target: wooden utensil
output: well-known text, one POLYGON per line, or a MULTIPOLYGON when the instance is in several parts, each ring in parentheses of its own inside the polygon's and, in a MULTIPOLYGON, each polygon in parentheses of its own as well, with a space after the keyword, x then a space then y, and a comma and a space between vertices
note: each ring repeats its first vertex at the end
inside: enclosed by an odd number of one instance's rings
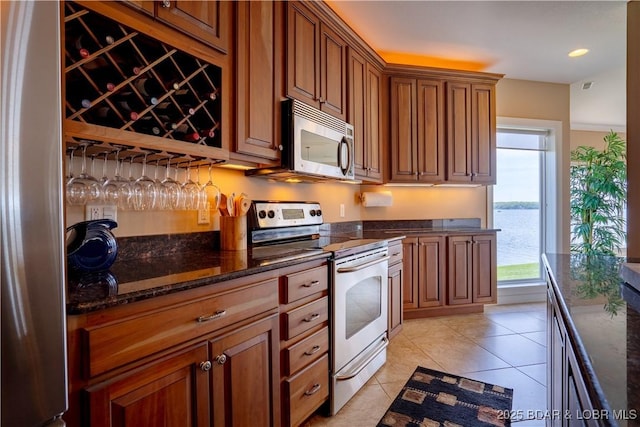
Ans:
POLYGON ((235 216, 235 193, 231 193, 231 195, 227 197, 226 206, 227 206, 227 210, 230 216, 235 216))
POLYGON ((251 205, 251 201, 247 196, 247 195, 243 193, 238 198, 236 204, 236 209, 237 215, 241 216, 245 216, 247 213, 251 205))
POLYGON ((225 194, 221 193, 220 196, 220 200, 219 209, 221 216, 229 216, 230 214, 227 207, 227 198, 225 194))

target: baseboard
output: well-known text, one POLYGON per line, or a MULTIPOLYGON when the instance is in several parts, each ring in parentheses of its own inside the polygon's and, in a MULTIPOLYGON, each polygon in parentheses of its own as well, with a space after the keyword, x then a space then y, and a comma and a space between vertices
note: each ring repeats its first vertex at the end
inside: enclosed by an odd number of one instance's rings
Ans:
POLYGON ((498 288, 498 300, 497 304, 513 304, 535 302, 541 302, 546 301, 546 283, 539 283, 541 284, 522 285, 500 286, 498 288))

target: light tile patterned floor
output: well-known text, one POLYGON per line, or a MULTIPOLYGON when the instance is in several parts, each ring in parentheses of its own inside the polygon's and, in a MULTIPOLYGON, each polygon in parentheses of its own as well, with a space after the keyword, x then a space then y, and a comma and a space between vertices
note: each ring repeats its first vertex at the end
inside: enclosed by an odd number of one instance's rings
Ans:
MULTIPOLYGON (((347 405, 334 417, 314 416, 306 423, 306 427, 327 426, 374 427, 418 365, 508 387, 514 389, 513 409, 525 412, 546 410, 546 303, 498 305, 485 306, 485 313, 410 320, 405 321, 402 332, 393 339, 388 349, 387 362, 347 405)), ((539 420, 515 422, 513 426, 524 427, 541 425, 539 420)))

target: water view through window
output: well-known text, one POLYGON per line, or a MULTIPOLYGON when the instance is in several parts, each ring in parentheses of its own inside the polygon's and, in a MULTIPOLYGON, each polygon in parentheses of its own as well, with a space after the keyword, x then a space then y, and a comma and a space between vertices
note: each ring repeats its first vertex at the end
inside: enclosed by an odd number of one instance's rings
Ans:
POLYGON ((540 258, 542 249, 542 231, 543 218, 541 214, 543 179, 543 158, 544 136, 537 133, 523 133, 502 130, 498 132, 497 167, 497 184, 494 188, 494 226, 501 230, 497 235, 498 280, 500 284, 541 280, 540 258))

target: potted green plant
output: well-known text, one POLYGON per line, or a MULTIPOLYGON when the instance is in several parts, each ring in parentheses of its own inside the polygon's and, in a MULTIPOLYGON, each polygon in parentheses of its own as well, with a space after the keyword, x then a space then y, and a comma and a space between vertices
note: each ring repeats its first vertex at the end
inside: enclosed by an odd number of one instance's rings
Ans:
POLYGON ((618 255, 626 240, 626 231, 624 213, 627 183, 626 174, 626 142, 616 133, 612 131, 604 137, 605 144, 602 150, 587 146, 580 146, 571 152, 570 181, 571 245, 571 251, 588 255, 618 255))

